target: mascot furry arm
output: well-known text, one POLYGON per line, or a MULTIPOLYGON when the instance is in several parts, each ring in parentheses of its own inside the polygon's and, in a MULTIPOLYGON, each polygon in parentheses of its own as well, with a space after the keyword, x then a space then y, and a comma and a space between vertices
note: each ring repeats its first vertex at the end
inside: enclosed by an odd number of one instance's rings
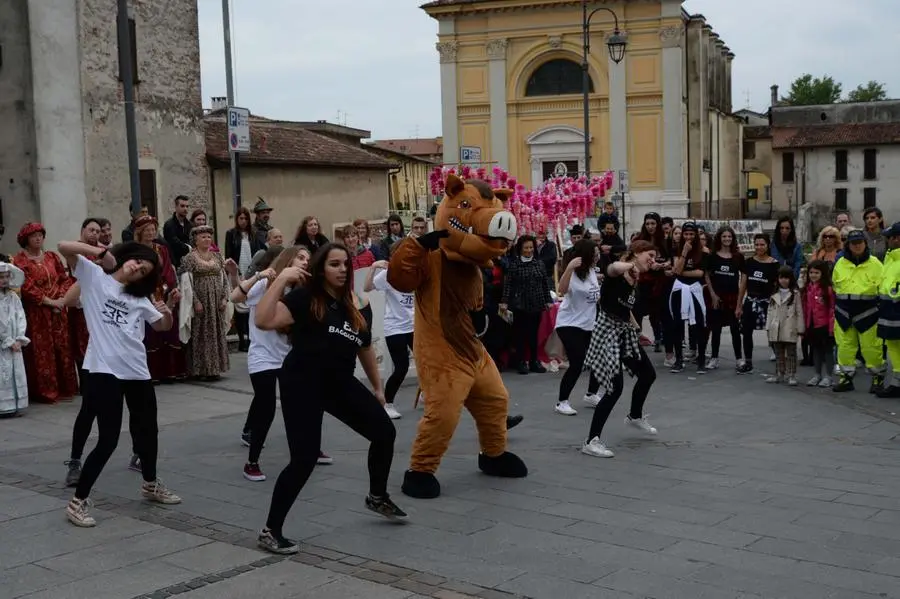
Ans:
POLYGON ((528 471, 521 459, 506 450, 508 393, 493 361, 478 338, 484 331, 486 323, 483 310, 483 281, 480 268, 503 254, 517 233, 517 221, 496 196, 508 197, 512 190, 494 190, 482 181, 465 182, 453 174, 446 180, 446 193, 436 213, 435 231, 416 239, 406 238, 391 256, 387 279, 396 290, 416 295, 414 351, 420 384, 427 399, 412 451, 410 467, 404 476, 403 493, 416 498, 434 498, 440 494, 440 485, 435 474, 457 426, 463 407, 469 410, 477 425, 481 450, 478 457, 479 468, 486 474, 503 477, 525 477, 528 471))

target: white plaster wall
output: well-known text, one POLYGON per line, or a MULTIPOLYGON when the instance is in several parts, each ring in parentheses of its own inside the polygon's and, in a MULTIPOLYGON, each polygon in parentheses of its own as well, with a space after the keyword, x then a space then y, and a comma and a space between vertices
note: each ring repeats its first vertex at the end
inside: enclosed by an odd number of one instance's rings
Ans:
POLYGON ((53 247, 60 239, 76 239, 87 210, 85 187, 85 154, 83 134, 79 55, 79 32, 77 3, 67 0, 28 0, 36 152, 36 180, 35 191, 40 207, 40 217, 47 231, 48 247, 53 247))
MULTIPOLYGON (((900 219, 900 144, 877 146, 876 171, 876 181, 863 181, 864 147, 842 148, 848 150, 848 181, 835 181, 835 151, 839 148, 819 148, 807 150, 807 202, 812 203, 816 206, 816 212, 832 211, 834 207, 834 188, 848 188, 847 209, 852 213, 860 215, 864 208, 863 188, 876 187, 876 205, 884 211, 885 221, 889 223, 900 219)), ((773 174, 776 180, 781 181, 781 159, 773 163, 773 169, 778 169, 773 174)), ((795 152, 795 159, 802 164, 802 154, 799 150, 795 152)))

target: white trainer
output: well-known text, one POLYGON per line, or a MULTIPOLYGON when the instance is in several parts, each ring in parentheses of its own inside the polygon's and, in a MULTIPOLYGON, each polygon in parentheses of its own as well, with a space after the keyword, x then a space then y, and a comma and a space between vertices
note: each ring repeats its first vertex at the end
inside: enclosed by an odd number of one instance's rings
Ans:
POLYGON ((399 412, 395 407, 393 403, 385 403, 385 410, 390 419, 394 420, 402 418, 402 416, 399 412))
POLYGON ((719 367, 719 358, 708 358, 706 366, 708 370, 711 370, 718 369, 719 367))
POLYGON ((658 433, 657 429, 650 424, 646 416, 636 419, 626 416, 625 420, 625 424, 638 429, 647 434, 654 435, 658 433))
POLYGON ((556 404, 555 409, 556 413, 563 415, 572 416, 577 414, 577 411, 571 407, 569 401, 567 400, 556 404))
POLYGON ((775 384, 780 384, 782 381, 782 377, 775 375, 770 375, 768 376, 767 376, 765 381, 766 383, 775 384))
POLYGON ((96 523, 95 519, 90 515, 88 509, 91 505, 89 497, 83 500, 73 497, 68 504, 66 510, 67 519, 76 526, 81 527, 94 527, 96 523))
POLYGON ((594 408, 598 405, 602 398, 596 394, 586 394, 583 399, 584 403, 590 408, 594 408))
POLYGON ((787 381, 787 385, 790 386, 797 386, 798 384, 798 380, 794 377, 789 377, 787 381))
POLYGON ((581 449, 582 453, 590 456, 604 458, 612 458, 615 454, 602 443, 599 437, 595 437, 583 445, 581 449))
POLYGON ((829 388, 833 386, 833 380, 829 377, 825 377, 821 379, 821 380, 818 384, 819 387, 824 388, 829 388))
POLYGON ((807 383, 806 382, 807 386, 809 386, 813 387, 818 385, 822 379, 817 375, 816 375, 812 377, 811 377, 807 383))

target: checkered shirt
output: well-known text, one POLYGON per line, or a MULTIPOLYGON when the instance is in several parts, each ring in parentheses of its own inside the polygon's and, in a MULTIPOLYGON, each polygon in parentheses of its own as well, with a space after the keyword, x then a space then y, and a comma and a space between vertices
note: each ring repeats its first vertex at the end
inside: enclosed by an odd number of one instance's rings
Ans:
POLYGON ((623 363, 623 359, 640 357, 639 333, 630 323, 608 315, 602 308, 598 308, 597 315, 583 369, 590 369, 600 383, 601 388, 610 391, 613 386, 613 380, 622 367, 626 370, 630 376, 634 376, 633 371, 623 363))

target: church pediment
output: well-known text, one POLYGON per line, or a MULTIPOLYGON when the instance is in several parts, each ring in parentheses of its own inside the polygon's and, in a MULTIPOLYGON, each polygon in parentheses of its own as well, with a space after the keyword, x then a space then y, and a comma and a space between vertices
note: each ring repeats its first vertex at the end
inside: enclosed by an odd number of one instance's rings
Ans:
POLYGON ((531 146, 538 145, 550 145, 580 143, 584 143, 584 136, 582 131, 574 127, 561 125, 541 129, 526 138, 526 143, 531 146))

